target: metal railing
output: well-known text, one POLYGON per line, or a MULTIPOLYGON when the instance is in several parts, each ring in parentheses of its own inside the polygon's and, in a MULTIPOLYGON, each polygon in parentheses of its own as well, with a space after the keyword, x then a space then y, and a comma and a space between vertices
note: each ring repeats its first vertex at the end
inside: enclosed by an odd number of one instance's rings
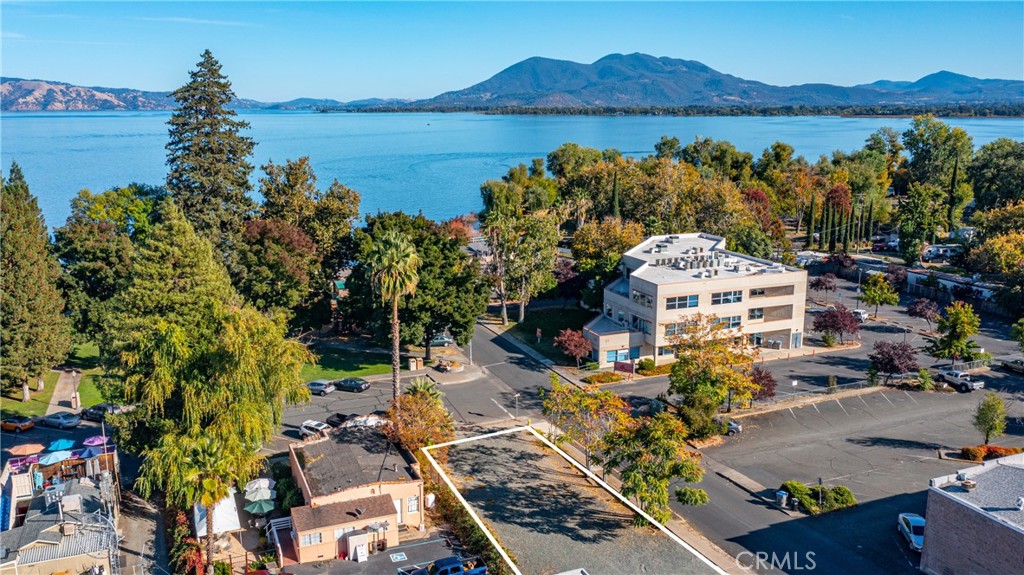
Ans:
POLYGON ((818 395, 829 395, 837 393, 841 391, 852 389, 858 389, 871 386, 868 381, 864 380, 855 382, 837 385, 833 387, 826 386, 809 389, 802 389, 791 392, 787 391, 777 392, 774 397, 760 400, 753 400, 753 405, 778 403, 818 395))

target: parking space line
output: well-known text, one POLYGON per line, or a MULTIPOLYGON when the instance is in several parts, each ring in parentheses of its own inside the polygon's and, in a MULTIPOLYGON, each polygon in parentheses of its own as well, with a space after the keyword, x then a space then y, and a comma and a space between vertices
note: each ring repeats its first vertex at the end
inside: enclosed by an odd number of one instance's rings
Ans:
POLYGON ((845 414, 849 416, 849 414, 847 410, 845 408, 839 401, 837 398, 836 400, 834 400, 841 408, 844 412, 845 414))
POLYGON ((797 418, 794 411, 793 412, 792 408, 787 408, 793 417, 794 419, 798 419, 797 418))
POLYGON ((878 395, 881 395, 891 406, 895 407, 895 406, 891 400, 889 400, 884 391, 878 395))
POLYGON ((507 416, 508 414, 509 419, 515 419, 515 417, 507 410, 502 406, 493 398, 491 398, 491 401, 503 411, 507 416))
POLYGON ((481 367, 485 369, 488 368, 495 366, 502 365, 507 363, 507 361, 500 361, 502 362, 498 362, 482 366, 481 367))
POLYGON ((816 412, 820 415, 820 411, 816 404, 812 403, 811 405, 815 408, 816 412))
POLYGON ((863 396, 858 396, 861 400, 863 404, 864 404, 866 408, 870 408, 870 407, 864 399, 863 396))
POLYGON ((912 401, 916 404, 918 404, 918 403, 905 389, 904 392, 907 396, 912 401))

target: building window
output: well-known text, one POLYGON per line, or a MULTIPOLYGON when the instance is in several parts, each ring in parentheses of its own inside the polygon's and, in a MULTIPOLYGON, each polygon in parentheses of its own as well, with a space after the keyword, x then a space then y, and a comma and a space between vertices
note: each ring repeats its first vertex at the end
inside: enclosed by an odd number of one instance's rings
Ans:
POLYGON ((717 317, 716 324, 724 324, 726 328, 735 329, 741 327, 741 316, 728 316, 724 317, 718 318, 717 317))
POLYGON ((634 331, 639 331, 645 334, 651 335, 651 322, 638 316, 632 315, 632 322, 631 326, 634 331))
POLYGON ((712 305, 729 304, 742 302, 742 290, 738 291, 734 291, 718 293, 712 293, 712 305))
POLYGON ((612 306, 608 305, 607 305, 605 309, 605 315, 610 318, 613 316, 613 310, 612 306))
POLYGON ((765 288, 751 288, 748 295, 752 298, 761 297, 765 297, 765 288))
POLYGON ((632 292, 632 300, 636 303, 648 308, 653 308, 653 297, 650 295, 635 289, 632 292))
POLYGON ((681 309, 694 308, 698 306, 698 295, 687 295, 689 296, 669 297, 666 301, 666 309, 670 310, 681 309))
POLYGON ((407 499, 407 509, 409 513, 419 512, 419 501, 418 496, 412 496, 407 499))
POLYGON ((665 325, 665 331, 664 333, 665 337, 673 337, 679 335, 681 326, 679 323, 669 323, 665 325))
POLYGON ((640 354, 640 347, 632 347, 634 348, 606 351, 606 361, 610 363, 618 361, 621 362, 625 362, 630 360, 639 358, 640 354))
POLYGON ((354 531, 356 527, 350 526, 346 527, 338 528, 334 530, 334 536, 335 540, 341 539, 345 534, 354 531))
POLYGON ((617 320, 619 324, 624 324, 625 321, 624 312, 620 310, 617 314, 617 320))
POLYGON ((672 347, 667 346, 658 348, 658 356, 669 356, 674 354, 674 350, 672 347))
POLYGON ((748 313, 748 319, 753 320, 759 320, 764 318, 764 308, 751 308, 748 313))
POLYGON ((793 333, 791 337, 791 348, 797 349, 802 346, 802 333, 793 333))
POLYGON ((318 532, 317 533, 301 535, 300 542, 300 547, 305 547, 322 543, 322 534, 318 532))
POLYGON ((760 347, 763 343, 763 333, 758 333, 748 334, 748 340, 750 344, 756 346, 760 347))

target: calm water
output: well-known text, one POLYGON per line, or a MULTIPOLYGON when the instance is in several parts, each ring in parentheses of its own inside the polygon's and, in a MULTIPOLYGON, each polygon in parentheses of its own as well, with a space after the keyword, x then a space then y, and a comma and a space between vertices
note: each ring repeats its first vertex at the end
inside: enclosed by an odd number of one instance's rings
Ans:
MULTIPOLYGON (((631 156, 653 153, 653 145, 663 134, 677 137, 685 144, 697 135, 727 140, 755 156, 778 139, 795 147, 797 153, 813 160, 836 149, 851 150, 861 147, 869 134, 885 125, 903 131, 910 119, 885 118, 783 117, 710 117, 704 118, 489 116, 473 114, 322 114, 307 112, 249 112, 240 115, 252 125, 250 135, 256 140, 255 165, 309 155, 323 188, 335 178, 362 193, 362 212, 404 210, 442 219, 480 209, 479 186, 483 181, 503 175, 510 166, 546 155, 566 140, 601 149, 616 148, 631 156)), ((165 175, 166 112, 4 113, 0 119, 0 157, 5 175, 12 161, 19 162, 50 226, 62 225, 70 212, 69 201, 82 188, 98 191, 135 181, 160 185, 165 175)), ((1004 135, 1024 141, 1024 119, 968 119, 947 121, 968 131, 977 147, 1004 135)))

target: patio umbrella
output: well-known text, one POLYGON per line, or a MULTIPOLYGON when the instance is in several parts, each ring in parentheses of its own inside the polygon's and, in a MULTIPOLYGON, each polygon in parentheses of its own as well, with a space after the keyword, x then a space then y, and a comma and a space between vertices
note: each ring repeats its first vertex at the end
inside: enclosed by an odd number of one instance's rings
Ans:
POLYGON ((91 436, 87 438, 83 441, 83 445, 88 446, 97 446, 105 444, 108 440, 107 436, 100 435, 95 436, 91 436))
POLYGON ((71 455, 71 451, 63 450, 49 453, 39 459, 39 465, 51 465, 68 459, 71 455))
POLYGON ((261 487, 254 490, 247 491, 244 498, 248 501, 252 501, 253 502, 261 500, 273 499, 276 498, 276 491, 261 487))
POLYGON ((67 450, 75 445, 75 441, 70 439, 59 439, 54 441, 49 445, 48 450, 52 452, 56 452, 60 451, 67 450))
POLYGON ((245 505, 244 509, 254 515, 263 515, 268 513, 273 510, 275 504, 273 500, 266 499, 253 502, 245 505))
POLYGON ((277 483, 273 480, 268 478, 258 478, 252 480, 245 485, 245 491, 248 492, 253 491, 259 488, 273 489, 277 483))
POLYGON ((35 454, 43 451, 45 448, 42 444, 34 443, 28 443, 20 445, 14 447, 9 450, 10 454, 14 456, 25 456, 35 454))
POLYGON ((94 446, 90 446, 82 450, 78 453, 78 457, 82 459, 90 459, 104 453, 103 447, 94 446))

